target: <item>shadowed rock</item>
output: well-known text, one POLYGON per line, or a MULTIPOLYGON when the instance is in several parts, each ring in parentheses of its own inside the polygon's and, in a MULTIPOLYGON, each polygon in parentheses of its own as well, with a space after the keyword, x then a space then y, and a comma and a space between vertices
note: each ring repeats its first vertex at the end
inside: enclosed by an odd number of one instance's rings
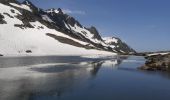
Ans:
POLYGON ((94 34, 93 38, 95 39, 96 37, 98 40, 102 40, 102 39, 97 29, 93 26, 89 28, 86 29, 88 30, 93 34, 94 34))
POLYGON ((0 24, 6 24, 6 20, 5 22, 4 17, 3 14, 2 16, 0 12, 0 24))

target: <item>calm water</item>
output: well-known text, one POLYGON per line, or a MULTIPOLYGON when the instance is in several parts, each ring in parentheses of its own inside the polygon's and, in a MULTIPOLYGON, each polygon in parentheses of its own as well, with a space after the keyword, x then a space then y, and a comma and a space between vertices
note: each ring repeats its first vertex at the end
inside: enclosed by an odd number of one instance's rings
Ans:
POLYGON ((0 100, 170 100, 170 74, 163 72, 153 72, 141 71, 136 68, 143 65, 145 60, 141 57, 113 57, 98 59, 90 59, 78 57, 58 57, 53 56, 49 57, 35 57, 3 58, 5 57, 0 58, 0 100))

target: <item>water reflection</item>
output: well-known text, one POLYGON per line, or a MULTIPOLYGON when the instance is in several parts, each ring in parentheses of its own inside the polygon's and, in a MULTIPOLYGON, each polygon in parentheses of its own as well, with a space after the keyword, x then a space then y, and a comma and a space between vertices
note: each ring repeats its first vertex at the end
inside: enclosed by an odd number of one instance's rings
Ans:
POLYGON ((162 100, 162 98, 169 100, 170 96, 170 85, 169 74, 165 73, 151 72, 141 71, 136 68, 144 64, 145 59, 138 57, 126 57, 122 57, 95 59, 76 57, 48 57, 35 57, 5 58, 0 58, 0 100, 62 100, 122 100, 128 99, 133 100, 162 100))
POLYGON ((0 76, 0 100, 34 100, 37 96, 40 98, 44 96, 56 97, 59 98, 64 94, 68 92, 72 92, 76 86, 90 78, 96 76, 102 66, 112 66, 112 67, 116 66, 121 63, 120 59, 108 60, 101 60, 86 62, 63 63, 57 64, 52 64, 52 62, 56 62, 56 59, 52 61, 49 62, 45 60, 40 60, 38 59, 39 64, 42 62, 41 65, 32 65, 33 64, 37 64, 36 59, 37 61, 37 58, 33 60, 29 58, 22 59, 14 59, 14 61, 13 62, 11 58, 6 61, 5 60, 1 60, 0 76), (45 64, 44 62, 48 62, 50 64, 45 64), (9 67, 5 68, 4 67, 8 65, 8 66, 9 67), (29 65, 31 66, 22 66, 24 65, 29 65), (32 64, 28 63, 30 61, 32 62, 30 63, 32 64), (17 67, 17 65, 19 66, 21 67, 17 67))
POLYGON ((102 65, 104 62, 104 61, 99 62, 95 63, 96 62, 92 63, 92 67, 90 69, 91 76, 95 77, 100 69, 102 65))
POLYGON ((95 61, 95 62, 98 61, 110 59, 114 59, 119 58, 121 57, 114 56, 103 58, 95 58, 97 59, 89 58, 84 58, 80 56, 39 56, 41 57, 37 56, 35 57, 0 57, 0 68, 5 67, 5 68, 8 67, 24 66, 39 64, 54 63, 78 63, 80 62, 95 61))

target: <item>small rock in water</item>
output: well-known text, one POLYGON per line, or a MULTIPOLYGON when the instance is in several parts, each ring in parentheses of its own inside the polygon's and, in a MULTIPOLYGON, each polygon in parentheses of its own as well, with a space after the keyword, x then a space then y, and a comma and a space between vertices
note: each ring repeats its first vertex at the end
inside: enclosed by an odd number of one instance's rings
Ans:
POLYGON ((26 50, 26 53, 32 53, 32 51, 30 50, 26 50))

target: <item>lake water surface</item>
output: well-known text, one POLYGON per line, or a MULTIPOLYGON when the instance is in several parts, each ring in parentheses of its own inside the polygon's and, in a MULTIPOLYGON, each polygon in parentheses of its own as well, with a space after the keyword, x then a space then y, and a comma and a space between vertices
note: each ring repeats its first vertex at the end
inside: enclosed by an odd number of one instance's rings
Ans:
POLYGON ((137 69, 139 67, 143 65, 145 61, 143 57, 136 57, 132 56, 128 57, 109 57, 97 59, 87 58, 83 58, 76 56, 51 56, 47 57, 0 57, 0 100, 170 100, 170 74, 165 72, 155 72, 141 71, 137 69))

